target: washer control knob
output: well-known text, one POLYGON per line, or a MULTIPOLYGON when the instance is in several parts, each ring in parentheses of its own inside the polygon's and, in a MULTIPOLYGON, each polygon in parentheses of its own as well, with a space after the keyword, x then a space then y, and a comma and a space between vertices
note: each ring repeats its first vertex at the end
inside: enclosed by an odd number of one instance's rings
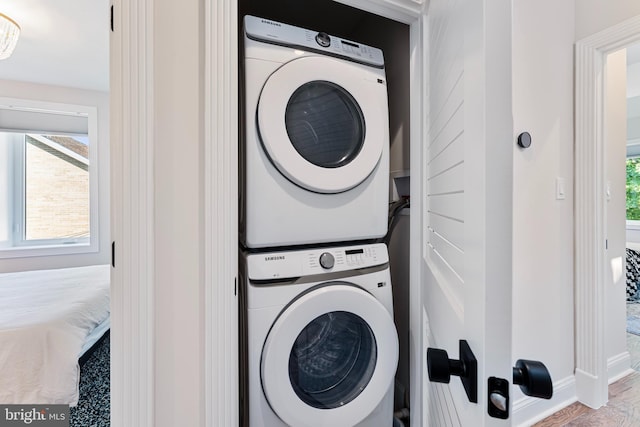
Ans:
POLYGON ((330 37, 327 33, 321 32, 320 32, 316 35, 315 39, 318 44, 323 47, 329 47, 331 43, 331 41, 330 37))
POLYGON ((319 261, 321 266, 325 269, 329 269, 333 268, 335 261, 334 257, 331 253, 327 252, 325 252, 320 255, 319 261))

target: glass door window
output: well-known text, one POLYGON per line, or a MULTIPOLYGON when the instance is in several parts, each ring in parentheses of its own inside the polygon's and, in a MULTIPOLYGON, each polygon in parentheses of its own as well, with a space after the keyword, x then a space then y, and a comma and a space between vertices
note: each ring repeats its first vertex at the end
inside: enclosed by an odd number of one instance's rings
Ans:
POLYGON ((323 314, 312 321, 299 334, 291 350, 289 361, 289 377, 294 390, 300 399, 312 407, 323 409, 331 409, 343 406, 357 397, 370 381, 376 365, 377 351, 375 337, 371 329, 363 319, 352 313, 341 311, 323 314))
POLYGON ((341 167, 351 162, 359 153, 364 142, 365 126, 363 115, 356 101, 348 92, 338 85, 324 81, 312 81, 301 86, 293 93, 287 105, 285 115, 285 124, 289 138, 296 151, 309 162, 317 166, 327 168, 334 168, 341 167))

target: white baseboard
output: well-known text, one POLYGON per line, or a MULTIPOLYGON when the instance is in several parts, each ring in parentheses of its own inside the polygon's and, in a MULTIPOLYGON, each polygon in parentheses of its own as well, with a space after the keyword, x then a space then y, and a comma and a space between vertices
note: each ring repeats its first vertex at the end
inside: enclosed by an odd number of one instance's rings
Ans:
POLYGON ((624 352, 612 357, 607 360, 607 365, 608 383, 610 384, 620 379, 633 372, 631 366, 630 353, 627 351, 624 352))
POLYGON ((597 409, 606 404, 608 400, 608 394, 605 386, 600 385, 602 381, 606 381, 606 378, 599 378, 581 369, 577 368, 575 371, 576 385, 576 394, 579 401, 590 408, 597 409))
POLYGON ((549 400, 525 396, 514 402, 512 406, 512 418, 514 426, 523 427, 530 426, 577 401, 575 378, 573 375, 557 381, 553 385, 553 397, 549 400))

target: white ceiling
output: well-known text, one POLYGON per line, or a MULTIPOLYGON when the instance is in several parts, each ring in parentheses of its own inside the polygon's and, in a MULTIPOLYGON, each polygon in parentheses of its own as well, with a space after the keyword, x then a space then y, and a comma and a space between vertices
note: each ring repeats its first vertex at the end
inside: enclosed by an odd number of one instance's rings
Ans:
POLYGON ((12 57, 0 61, 0 79, 32 82, 52 85, 104 91, 109 91, 109 27, 110 23, 109 0, 5 0, 0 3, 0 12, 10 17, 21 26, 21 35, 12 57))

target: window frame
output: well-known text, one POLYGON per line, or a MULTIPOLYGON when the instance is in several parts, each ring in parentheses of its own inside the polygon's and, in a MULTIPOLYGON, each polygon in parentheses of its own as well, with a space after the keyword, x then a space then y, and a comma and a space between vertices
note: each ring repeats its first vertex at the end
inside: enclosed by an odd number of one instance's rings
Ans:
MULTIPOLYGON (((626 228, 629 229, 640 230, 640 220, 630 220, 626 218, 626 208, 625 210, 625 214, 626 228)), ((627 155, 625 159, 625 165, 628 160, 640 158, 640 155, 627 155)), ((625 192, 625 201, 626 199, 626 190, 625 192)), ((626 184, 626 178, 625 180, 625 186, 626 184)))
MULTIPOLYGON (((0 109, 26 112, 70 116, 79 116, 87 118, 87 134, 89 145, 89 213, 90 217, 89 238, 24 240, 24 195, 25 191, 24 168, 24 142, 13 154, 14 168, 14 175, 21 174, 20 183, 21 189, 20 194, 14 194, 11 199, 13 203, 12 240, 12 246, 0 248, 0 259, 45 256, 81 254, 99 252, 100 244, 99 227, 100 219, 99 167, 98 108, 93 106, 45 102, 0 97, 0 109)), ((47 133, 57 135, 79 135, 78 133, 55 130, 48 131, 43 129, 23 129, 7 128, 0 124, 0 131, 42 135, 47 133)))

